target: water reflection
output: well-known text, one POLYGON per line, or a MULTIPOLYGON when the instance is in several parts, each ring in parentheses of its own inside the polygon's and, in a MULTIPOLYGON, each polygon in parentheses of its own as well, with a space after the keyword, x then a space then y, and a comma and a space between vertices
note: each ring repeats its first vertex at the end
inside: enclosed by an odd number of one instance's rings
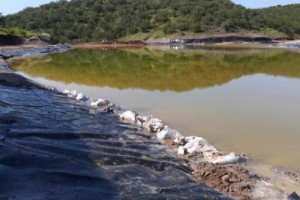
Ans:
POLYGON ((76 89, 90 96, 107 98, 129 109, 135 110, 143 115, 152 114, 162 119, 185 135, 198 135, 206 138, 218 147, 225 151, 235 151, 245 153, 255 159, 266 161, 270 163, 300 170, 300 148, 298 144, 300 140, 300 57, 298 53, 279 50, 250 50, 226 51, 198 50, 170 51, 142 49, 131 49, 123 50, 117 49, 115 50, 74 50, 63 54, 53 55, 39 59, 28 60, 15 65, 14 69, 34 80, 49 85, 54 86, 61 90, 67 89, 76 89))
POLYGON ((128 50, 111 49, 107 50, 75 50, 59 55, 52 55, 40 60, 32 60, 26 61, 17 66, 16 69, 35 76, 42 76, 51 80, 62 81, 65 83, 77 82, 76 83, 94 86, 107 86, 120 89, 135 88, 150 90, 158 90, 163 91, 168 90, 180 92, 198 88, 205 88, 217 85, 221 85, 245 75, 260 73, 290 77, 300 77, 300 72, 299 68, 300 58, 299 54, 291 52, 276 50, 270 51, 262 50, 247 52, 240 51, 236 52, 232 52, 196 51, 152 51, 147 49, 137 50, 128 50))

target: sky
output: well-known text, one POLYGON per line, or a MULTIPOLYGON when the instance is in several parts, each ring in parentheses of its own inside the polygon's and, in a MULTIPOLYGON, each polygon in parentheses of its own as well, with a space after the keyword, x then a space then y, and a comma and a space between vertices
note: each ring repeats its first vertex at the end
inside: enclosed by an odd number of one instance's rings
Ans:
POLYGON ((289 4, 300 3, 300 0, 231 0, 234 2, 238 4, 240 4, 248 8, 260 8, 272 6, 279 5, 284 5, 289 4))
MULTIPOLYGON (((23 9, 27 7, 36 7, 43 4, 48 3, 56 0, 0 0, 0 11, 3 15, 12 14, 22 10, 23 9)), ((231 0, 234 2, 242 5, 249 8, 259 8, 277 5, 283 5, 295 3, 300 3, 300 0, 231 0)))

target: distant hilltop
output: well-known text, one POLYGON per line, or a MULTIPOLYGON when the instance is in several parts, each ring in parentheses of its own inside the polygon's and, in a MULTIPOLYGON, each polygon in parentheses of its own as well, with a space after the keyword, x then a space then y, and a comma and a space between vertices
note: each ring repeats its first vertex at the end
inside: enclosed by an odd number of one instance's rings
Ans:
POLYGON ((230 33, 239 34, 253 34, 275 38, 288 38, 293 39, 300 38, 300 4, 296 4, 284 6, 278 6, 261 9, 248 9, 240 5, 235 4, 229 0, 129 0, 74 0, 70 1, 62 0, 61 1, 49 3, 36 8, 28 8, 14 15, 9 15, 4 18, 4 23, 6 27, 18 27, 35 32, 44 32, 49 33, 57 42, 86 42, 108 40, 148 40, 160 38, 196 37, 204 34, 210 36, 217 34, 226 34, 230 33))

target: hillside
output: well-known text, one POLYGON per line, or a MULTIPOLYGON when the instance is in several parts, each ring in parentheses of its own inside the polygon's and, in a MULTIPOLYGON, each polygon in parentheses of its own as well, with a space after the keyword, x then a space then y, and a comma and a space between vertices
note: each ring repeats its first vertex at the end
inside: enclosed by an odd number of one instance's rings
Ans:
POLYGON ((179 34, 210 33, 255 32, 268 34, 272 34, 276 37, 299 37, 300 33, 300 4, 291 5, 252 10, 233 3, 229 0, 119 0, 71 0, 73 1, 60 0, 59 2, 51 3, 42 6, 38 8, 28 8, 14 15, 10 15, 5 18, 6 26, 13 27, 20 27, 30 31, 50 33, 57 41, 66 41, 81 42, 118 39, 132 35, 144 35, 143 39, 148 39, 149 35, 143 33, 151 33, 151 37, 161 37, 167 34, 179 34))

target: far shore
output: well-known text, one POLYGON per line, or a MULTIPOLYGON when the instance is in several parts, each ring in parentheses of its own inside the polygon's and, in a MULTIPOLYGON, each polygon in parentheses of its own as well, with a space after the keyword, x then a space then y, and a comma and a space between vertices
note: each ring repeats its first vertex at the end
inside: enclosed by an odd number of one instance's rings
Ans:
MULTIPOLYGON (((75 43, 70 44, 71 47, 77 49, 107 48, 142 48, 147 46, 156 47, 166 46, 195 47, 200 47, 204 46, 207 47, 213 46, 231 48, 237 47, 240 48, 267 48, 274 47, 294 49, 300 49, 300 40, 293 40, 286 38, 273 38, 261 35, 251 34, 237 34, 232 33, 230 34, 203 34, 191 36, 168 36, 160 38, 152 38, 145 40, 107 40, 91 42, 75 43)), ((24 42, 20 44, 10 45, 0 45, 0 49, 7 49, 5 50, 14 49, 37 48, 41 47, 54 46, 48 42, 41 39, 32 40, 32 41, 25 38, 19 38, 24 42)), ((8 41, 6 41, 7 44, 12 44, 8 41)))

